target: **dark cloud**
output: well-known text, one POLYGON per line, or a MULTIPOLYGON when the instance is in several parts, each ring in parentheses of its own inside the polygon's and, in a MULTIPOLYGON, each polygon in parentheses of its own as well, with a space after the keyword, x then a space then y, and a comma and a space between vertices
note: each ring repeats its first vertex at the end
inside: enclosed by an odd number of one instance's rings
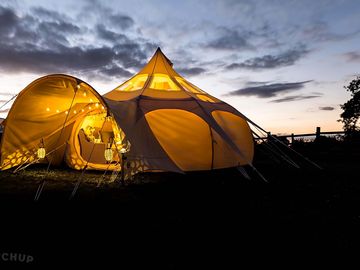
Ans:
POLYGON ((177 72, 185 76, 193 76, 201 74, 207 71, 206 69, 198 67, 193 67, 195 68, 179 68, 178 67, 177 72))
POLYGON ((96 27, 96 30, 99 37, 105 40, 112 42, 123 42, 128 40, 128 39, 124 34, 118 33, 115 32, 108 29, 102 24, 98 24, 96 27))
POLYGON ((123 30, 125 30, 133 26, 134 24, 134 20, 130 17, 126 15, 120 14, 116 13, 118 14, 113 14, 107 17, 111 25, 119 28, 123 30))
POLYGON ((323 96, 321 95, 294 95, 292 96, 287 96, 283 98, 278 99, 270 101, 270 102, 275 103, 290 102, 302 100, 309 99, 317 98, 323 96))
POLYGON ((40 48, 20 49, 14 50, 13 47, 4 46, 0 48, 0 69, 10 72, 36 72, 41 73, 64 72, 69 70, 78 71, 88 69, 96 69, 100 67, 108 65, 112 60, 113 56, 113 52, 111 48, 105 47, 99 48, 83 49, 79 47, 66 47, 64 46, 56 50, 47 50, 40 48))
POLYGON ((246 84, 247 87, 253 86, 266 85, 270 84, 272 82, 270 81, 247 81, 246 84))
POLYGON ((254 48, 248 41, 249 34, 247 33, 240 34, 237 30, 234 30, 226 28, 221 28, 221 34, 215 39, 209 42, 206 46, 210 48, 224 50, 253 50, 254 48))
POLYGON ((335 108, 331 106, 325 106, 323 107, 319 107, 319 110, 330 111, 335 110, 335 108))
POLYGON ((350 52, 344 53, 343 55, 348 62, 360 62, 360 52, 352 51, 350 52))
POLYGON ((122 13, 114 12, 114 9, 103 4, 106 1, 90 0, 86 0, 82 8, 83 12, 82 13, 83 16, 91 17, 95 17, 97 21, 107 25, 115 30, 127 30, 135 25, 135 21, 128 15, 122 13))
POLYGON ((305 85, 307 83, 312 82, 310 81, 301 81, 303 82, 285 83, 279 83, 267 84, 249 87, 243 88, 238 90, 232 91, 227 94, 227 96, 255 96, 261 98, 267 98, 274 97, 281 93, 286 93, 288 92, 302 89, 305 85))
POLYGON ((38 18, 49 21, 62 21, 69 18, 67 16, 56 11, 50 10, 45 9, 41 7, 33 7, 31 10, 32 13, 34 17, 38 17, 38 18))
POLYGON ((16 23, 18 18, 13 10, 10 9, 5 7, 0 6, 0 33, 8 33, 16 23))
POLYGON ((130 77, 134 74, 125 69, 121 67, 116 65, 111 65, 113 66, 107 66, 100 69, 100 73, 103 74, 110 76, 115 76, 130 77))
POLYGON ((83 34, 89 29, 77 25, 75 20, 70 19, 65 15, 58 12, 41 8, 30 9, 31 13, 19 15, 12 9, 0 6, 0 70, 11 73, 20 72, 27 72, 44 74, 55 73, 68 73, 76 75, 80 74, 85 75, 89 74, 102 77, 117 78, 129 77, 133 73, 128 69, 138 69, 144 65, 148 55, 156 49, 156 45, 142 38, 130 38, 124 32, 120 33, 116 29, 127 29, 134 24, 133 18, 123 15, 110 13, 106 20, 110 20, 113 26, 110 30, 107 26, 98 23, 95 28, 93 34, 103 42, 74 44, 74 40, 81 39, 83 34))
POLYGON ((243 62, 239 63, 232 63, 225 68, 232 70, 231 69, 241 68, 254 70, 261 69, 269 69, 287 66, 293 65, 301 58, 306 55, 309 51, 304 44, 291 49, 277 55, 265 55, 260 57, 256 57, 248 59, 243 62))

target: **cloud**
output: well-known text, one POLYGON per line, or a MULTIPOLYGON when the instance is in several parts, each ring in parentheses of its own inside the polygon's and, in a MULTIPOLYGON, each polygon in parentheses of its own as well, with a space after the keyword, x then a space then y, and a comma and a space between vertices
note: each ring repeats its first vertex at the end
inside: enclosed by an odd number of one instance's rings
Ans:
POLYGON ((323 96, 321 95, 294 95, 292 96, 287 96, 283 98, 278 99, 270 101, 270 102, 275 103, 289 102, 302 100, 309 99, 317 98, 323 96))
POLYGON ((26 72, 43 74, 56 73, 68 73, 88 77, 88 75, 111 78, 127 78, 133 74, 132 69, 138 69, 144 65, 144 60, 155 50, 156 45, 139 36, 130 38, 124 31, 118 32, 116 28, 123 30, 133 26, 134 20, 128 16, 119 14, 109 13, 108 21, 112 23, 112 30, 102 23, 96 23, 93 31, 78 24, 66 15, 58 12, 37 7, 30 9, 30 13, 23 13, 19 16, 12 8, 5 8, 0 5, 0 70, 10 73, 26 72), (84 42, 91 35, 98 42, 84 42))
POLYGON ((344 53, 343 56, 345 57, 346 61, 351 62, 360 62, 360 52, 352 51, 350 52, 344 53))
POLYGON ((281 93, 286 93, 288 92, 302 89, 307 83, 311 82, 311 80, 306 81, 289 83, 275 83, 246 87, 238 90, 232 91, 225 95, 230 96, 255 96, 261 98, 267 98, 274 97, 281 93))
POLYGON ((30 9, 34 17, 37 17, 45 20, 52 21, 61 21, 68 18, 67 16, 56 11, 48 10, 44 8, 40 7, 34 7, 30 9))
POLYGON ((112 26, 116 26, 123 30, 127 29, 133 26, 135 22, 134 21, 132 18, 126 15, 121 14, 117 13, 118 14, 113 14, 107 17, 110 23, 112 26))
POLYGON ((331 106, 325 106, 323 107, 319 107, 319 110, 330 111, 335 110, 335 108, 331 106))
POLYGON ((335 33, 330 31, 329 26, 328 24, 322 21, 317 21, 308 26, 303 29, 302 34, 303 37, 308 40, 318 42, 332 42, 343 41, 347 39, 351 38, 358 34, 360 31, 356 30, 351 32, 343 33, 335 33))
POLYGON ((116 65, 112 65, 114 66, 110 66, 104 67, 99 70, 101 74, 103 74, 109 76, 117 76, 130 77, 134 74, 133 73, 120 67, 116 65))
POLYGON ((96 30, 99 37, 105 40, 112 42, 123 42, 128 40, 128 39, 124 34, 118 33, 115 32, 108 29, 102 24, 98 24, 96 27, 96 30))
POLYGON ((220 29, 220 34, 217 38, 212 40, 206 44, 206 47, 214 49, 225 50, 254 50, 254 47, 248 42, 249 34, 250 33, 243 33, 241 34, 236 30, 231 29, 223 27, 221 28, 220 29))
POLYGON ((193 76, 201 74, 207 71, 206 69, 198 67, 193 67, 195 68, 178 68, 177 71, 179 73, 182 75, 187 76, 193 76))
POLYGON ((127 15, 119 12, 114 12, 114 8, 106 6, 102 3, 106 1, 91 0, 87 0, 82 8, 83 11, 82 15, 88 17, 95 17, 96 20, 111 27, 112 29, 117 30, 127 30, 135 25, 134 19, 127 15))
POLYGON ((264 69, 271 69, 281 67, 294 65, 297 61, 310 52, 305 45, 301 45, 286 51, 282 53, 275 55, 265 55, 260 57, 256 57, 248 59, 243 62, 239 63, 233 63, 225 67, 229 70, 240 68, 253 70, 264 69))
POLYGON ((4 92, 0 92, 0 96, 4 96, 2 97, 6 96, 10 96, 11 97, 15 95, 14 93, 4 92))

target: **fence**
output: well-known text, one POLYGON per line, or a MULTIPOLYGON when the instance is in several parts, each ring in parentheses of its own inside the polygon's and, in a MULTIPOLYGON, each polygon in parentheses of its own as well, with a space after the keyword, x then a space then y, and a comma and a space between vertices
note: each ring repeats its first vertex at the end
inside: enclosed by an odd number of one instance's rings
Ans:
MULTIPOLYGON (((276 135, 277 138, 290 138, 290 141, 291 145, 294 141, 296 137, 297 138, 302 137, 300 138, 309 137, 315 137, 315 139, 320 137, 322 135, 343 135, 346 133, 343 131, 331 131, 321 132, 321 128, 320 127, 316 127, 316 131, 315 133, 297 134, 291 133, 293 134, 285 135, 276 135)), ((257 140, 261 140, 268 139, 268 138, 271 134, 270 132, 267 137, 257 138, 255 139, 257 140)))

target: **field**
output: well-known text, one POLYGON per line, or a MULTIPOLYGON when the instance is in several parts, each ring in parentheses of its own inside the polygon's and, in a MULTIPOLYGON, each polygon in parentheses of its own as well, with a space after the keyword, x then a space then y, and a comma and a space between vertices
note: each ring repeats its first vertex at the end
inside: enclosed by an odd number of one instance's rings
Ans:
POLYGON ((252 180, 245 179, 236 169, 220 170, 185 174, 161 173, 137 174, 132 181, 123 186, 118 182, 109 183, 109 176, 105 176, 99 187, 97 182, 102 178, 103 172, 86 172, 77 194, 72 201, 68 200, 72 190, 81 173, 65 168, 52 168, 48 175, 44 166, 34 166, 15 175, 10 171, 1 172, 0 181, 2 250, 14 250, 32 255, 37 263, 48 263, 52 266, 60 264, 69 265, 73 263, 100 263, 111 262, 124 267, 126 263, 142 269, 151 267, 169 269, 206 268, 211 265, 223 270, 242 262, 249 254, 304 254, 315 251, 355 249, 360 248, 358 231, 360 224, 360 193, 359 172, 360 146, 341 143, 305 143, 297 146, 297 150, 319 164, 323 169, 317 169, 299 158, 300 169, 294 168, 283 162, 277 163, 257 148, 254 165, 267 179, 268 183, 264 182, 250 168, 246 168, 252 180), (46 173, 46 184, 39 202, 32 201, 40 182, 46 173))

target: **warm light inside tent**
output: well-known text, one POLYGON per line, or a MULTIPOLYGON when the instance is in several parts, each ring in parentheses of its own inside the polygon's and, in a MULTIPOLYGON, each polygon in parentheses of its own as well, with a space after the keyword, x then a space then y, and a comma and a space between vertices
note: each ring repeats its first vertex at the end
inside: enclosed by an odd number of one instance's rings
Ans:
POLYGON ((119 87, 115 90, 126 91, 134 91, 139 90, 143 88, 148 78, 148 75, 146 74, 140 74, 142 75, 137 75, 119 87))
POLYGON ((113 158, 113 150, 111 148, 107 148, 106 150, 105 148, 104 156, 106 161, 111 162, 113 158))
POLYGON ((181 90, 172 80, 168 75, 164 74, 157 73, 153 75, 153 77, 150 86, 151 89, 161 90, 174 91, 179 91, 181 90))
POLYGON ((175 77, 176 80, 186 91, 194 93, 205 93, 204 91, 192 84, 184 79, 180 77, 175 77))
POLYGON ((42 145, 37 151, 37 155, 38 159, 42 159, 45 158, 46 154, 46 151, 44 147, 42 145))

